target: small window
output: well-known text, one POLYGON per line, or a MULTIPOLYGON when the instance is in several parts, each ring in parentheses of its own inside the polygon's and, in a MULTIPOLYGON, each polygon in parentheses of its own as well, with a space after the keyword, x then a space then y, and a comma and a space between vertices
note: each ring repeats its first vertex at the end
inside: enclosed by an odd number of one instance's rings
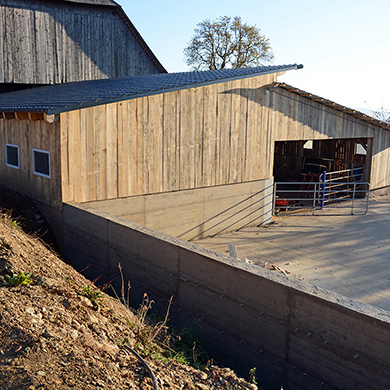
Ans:
POLYGON ((50 178, 50 152, 45 150, 33 149, 33 172, 34 174, 48 178, 50 178))
POLYGON ((18 145, 6 144, 5 147, 6 147, 5 152, 6 150, 6 164, 7 166, 19 169, 19 156, 18 145))
POLYGON ((365 147, 363 145, 359 143, 355 143, 355 155, 367 155, 367 151, 365 147))
POLYGON ((309 140, 305 142, 303 146, 304 150, 305 149, 313 150, 313 140, 309 140))

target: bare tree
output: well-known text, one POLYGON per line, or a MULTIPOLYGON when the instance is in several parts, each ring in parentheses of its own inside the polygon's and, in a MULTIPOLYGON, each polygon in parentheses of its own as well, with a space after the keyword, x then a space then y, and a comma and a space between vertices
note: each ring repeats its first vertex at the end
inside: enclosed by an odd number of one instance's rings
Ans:
POLYGON ((385 108, 382 104, 382 107, 378 110, 370 110, 372 111, 372 115, 374 118, 384 122, 390 124, 390 110, 385 108))
POLYGON ((238 68, 253 66, 261 66, 272 61, 274 57, 268 38, 260 34, 260 29, 242 22, 241 17, 237 16, 233 18, 224 15, 213 22, 207 19, 197 24, 194 34, 188 45, 184 50, 185 62, 195 70, 214 69, 223 69, 227 67, 238 68))

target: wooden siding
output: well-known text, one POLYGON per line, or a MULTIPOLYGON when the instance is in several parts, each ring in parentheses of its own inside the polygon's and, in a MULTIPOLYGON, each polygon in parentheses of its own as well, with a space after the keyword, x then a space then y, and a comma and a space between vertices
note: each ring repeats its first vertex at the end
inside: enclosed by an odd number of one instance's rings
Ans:
MULTIPOLYGON (((372 190, 390 185, 390 131, 381 128, 370 124, 341 112, 312 101, 296 94, 285 91, 277 90, 276 92, 272 92, 270 106, 273 108, 271 112, 272 133, 275 141, 315 140, 332 138, 335 139, 370 138, 369 144, 372 148, 367 157, 372 153, 371 170, 371 174, 370 181, 372 190)), ((274 148, 274 142, 270 142, 270 147, 274 148)))
POLYGON ((110 7, 94 7, 75 4, 62 4, 53 2, 5 0, 0 4, 0 83, 41 84, 49 84, 85 80, 131 76, 155 73, 159 71, 118 14, 110 7))
POLYGON ((36 121, 24 120, 14 120, 0 119, 0 182, 8 187, 16 190, 41 202, 52 206, 58 209, 62 208, 61 197, 61 184, 59 130, 59 122, 51 123, 41 120, 36 121), (33 174, 32 148, 47 150, 50 152, 51 179, 33 174), (5 144, 7 143, 18 145, 19 149, 19 169, 13 168, 6 165, 5 156, 5 144))
POLYGON ((272 160, 270 142, 274 142, 268 126, 269 96, 263 86, 275 82, 276 74, 167 93, 64 113, 60 115, 62 147, 62 178, 63 200, 83 202, 144 194, 165 192, 266 179, 272 177, 272 160))

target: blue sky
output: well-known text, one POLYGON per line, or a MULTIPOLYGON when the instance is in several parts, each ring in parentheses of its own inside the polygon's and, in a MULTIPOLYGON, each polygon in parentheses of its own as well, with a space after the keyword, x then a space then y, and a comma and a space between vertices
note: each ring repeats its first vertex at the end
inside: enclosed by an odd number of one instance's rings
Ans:
POLYGON ((390 108, 390 24, 388 20, 390 13, 390 0, 338 0, 316 1, 297 0, 293 2, 285 0, 230 0, 218 1, 202 0, 194 1, 146 0, 142 2, 131 0, 117 0, 157 57, 169 72, 189 71, 183 59, 183 50, 191 38, 197 23, 207 18, 213 20, 221 16, 241 16, 244 21, 261 29, 263 35, 269 38, 275 55, 274 64, 279 65, 297 63, 305 65, 303 69, 288 72, 279 80, 354 109, 377 109, 381 107, 390 108))

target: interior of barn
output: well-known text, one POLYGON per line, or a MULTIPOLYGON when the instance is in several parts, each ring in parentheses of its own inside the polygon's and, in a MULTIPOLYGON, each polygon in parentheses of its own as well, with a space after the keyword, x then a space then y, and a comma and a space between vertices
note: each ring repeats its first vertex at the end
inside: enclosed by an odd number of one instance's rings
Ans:
POLYGON ((336 139, 314 140, 284 141, 279 141, 275 142, 274 162, 274 180, 277 182, 292 182, 319 181, 320 175, 324 172, 338 172, 348 170, 355 170, 356 176, 355 181, 369 181, 369 169, 370 162, 367 156, 370 155, 367 138, 360 139, 336 139))

